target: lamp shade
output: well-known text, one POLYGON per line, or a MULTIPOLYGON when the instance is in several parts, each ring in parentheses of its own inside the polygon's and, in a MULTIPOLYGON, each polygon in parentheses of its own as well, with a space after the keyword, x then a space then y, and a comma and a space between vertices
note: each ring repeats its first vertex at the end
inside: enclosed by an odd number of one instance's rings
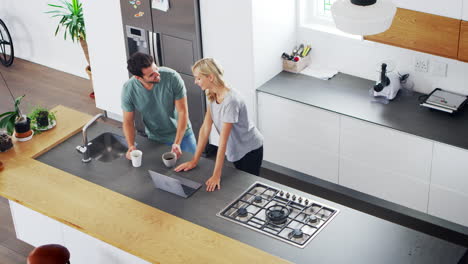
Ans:
POLYGON ((370 1, 372 4, 365 0, 338 0, 333 3, 331 10, 333 19, 337 28, 346 33, 357 35, 373 35, 386 31, 391 25, 396 12, 396 6, 389 0, 384 0, 370 1), (360 2, 363 1, 362 5, 354 3, 360 2))

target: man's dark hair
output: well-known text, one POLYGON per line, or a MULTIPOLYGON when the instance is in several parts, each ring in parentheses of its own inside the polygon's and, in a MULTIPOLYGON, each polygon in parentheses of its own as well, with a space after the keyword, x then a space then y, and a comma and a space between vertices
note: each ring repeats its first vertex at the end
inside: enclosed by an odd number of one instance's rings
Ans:
POLYGON ((142 70, 143 69, 149 67, 153 64, 154 60, 152 56, 139 52, 135 52, 137 53, 132 54, 130 58, 128 59, 127 64, 127 68, 130 73, 137 76, 142 77, 143 77, 142 70))

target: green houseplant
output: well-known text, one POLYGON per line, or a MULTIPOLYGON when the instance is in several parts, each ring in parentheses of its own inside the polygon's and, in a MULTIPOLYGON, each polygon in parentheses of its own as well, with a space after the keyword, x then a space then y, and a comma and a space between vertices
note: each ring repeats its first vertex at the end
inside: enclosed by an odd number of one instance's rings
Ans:
POLYGON ((0 114, 0 128, 6 128, 8 134, 11 135, 13 134, 13 130, 16 132, 15 135, 18 140, 23 141, 29 140, 32 133, 31 126, 31 120, 25 115, 23 115, 19 107, 20 104, 25 95, 17 97, 14 104, 14 110, 10 111, 0 114))
POLYGON ((78 0, 60 0, 61 5, 53 4, 47 4, 55 9, 45 13, 52 14, 52 17, 56 17, 60 18, 59 22, 55 31, 55 37, 62 27, 64 30, 64 39, 66 40, 68 35, 72 40, 74 42, 79 41, 83 50, 88 66, 87 65, 86 70, 91 80, 91 71, 89 58, 88 47, 86 39, 86 33, 84 20, 83 16, 83 12, 82 3, 78 0))
POLYGON ((56 119, 55 112, 49 111, 48 109, 39 106, 34 108, 28 116, 31 120, 32 127, 35 133, 38 134, 43 131, 50 129, 56 124, 56 119))
POLYGON ((12 140, 10 135, 8 135, 7 131, 4 129, 0 129, 0 152, 4 152, 12 148, 13 146, 12 140))
POLYGON ((10 111, 0 114, 0 128, 6 128, 7 131, 9 135, 12 135, 14 130, 15 124, 15 123, 18 119, 23 118, 23 116, 20 110, 19 106, 21 101, 24 97, 25 95, 18 97, 15 100, 14 106, 14 110, 10 111))

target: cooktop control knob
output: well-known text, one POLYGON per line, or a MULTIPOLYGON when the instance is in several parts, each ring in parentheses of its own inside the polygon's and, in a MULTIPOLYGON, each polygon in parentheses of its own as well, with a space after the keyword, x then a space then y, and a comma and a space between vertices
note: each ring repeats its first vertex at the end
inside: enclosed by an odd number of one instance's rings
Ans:
POLYGON ((290 194, 288 193, 286 193, 286 198, 288 198, 289 200, 290 194))
POLYGON ((302 201, 302 197, 299 197, 298 200, 299 203, 303 202, 302 201))
POLYGON ((296 200, 296 196, 294 194, 292 197, 293 202, 294 201, 296 200))
POLYGON ((309 202, 308 199, 305 199, 304 203, 306 204, 304 205, 308 205, 309 202))
POLYGON ((279 195, 282 196, 284 195, 284 192, 282 191, 280 191, 279 195))

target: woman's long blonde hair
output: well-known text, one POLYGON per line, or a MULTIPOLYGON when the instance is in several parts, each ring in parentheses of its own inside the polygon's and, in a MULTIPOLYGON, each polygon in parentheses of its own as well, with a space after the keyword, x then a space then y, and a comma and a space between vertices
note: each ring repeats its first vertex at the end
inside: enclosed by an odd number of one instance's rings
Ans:
MULTIPOLYGON (((198 60, 192 67, 192 71, 193 73, 198 72, 198 74, 203 74, 201 75, 207 76, 212 75, 214 78, 213 82, 217 86, 223 87, 227 87, 225 80, 224 82, 223 74, 224 72, 220 65, 212 58, 205 58, 198 60)), ((209 101, 211 102, 215 100, 216 100, 216 94, 211 91, 208 88, 205 92, 209 101)))

